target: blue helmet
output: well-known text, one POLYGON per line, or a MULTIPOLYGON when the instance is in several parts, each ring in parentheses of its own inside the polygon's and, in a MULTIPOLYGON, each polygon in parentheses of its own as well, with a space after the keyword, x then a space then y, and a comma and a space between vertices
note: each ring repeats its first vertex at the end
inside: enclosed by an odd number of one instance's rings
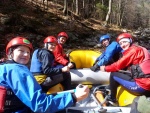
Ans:
POLYGON ((100 42, 101 44, 102 42, 102 41, 106 39, 110 39, 110 35, 106 34, 108 35, 105 35, 101 36, 99 40, 100 42))

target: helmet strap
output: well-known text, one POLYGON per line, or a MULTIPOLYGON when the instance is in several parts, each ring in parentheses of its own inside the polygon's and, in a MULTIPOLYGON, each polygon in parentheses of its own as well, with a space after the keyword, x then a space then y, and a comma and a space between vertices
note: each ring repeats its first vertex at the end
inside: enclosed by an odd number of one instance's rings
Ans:
POLYGON ((14 48, 10 48, 8 52, 8 59, 11 60, 13 59, 12 53, 13 53, 14 48))
POLYGON ((48 43, 45 43, 44 46, 44 48, 48 49, 48 43))
POLYGON ((8 55, 10 59, 13 59, 12 54, 15 49, 19 46, 21 45, 17 45, 12 47, 11 47, 8 52, 8 55))
POLYGON ((58 37, 58 43, 60 43, 60 37, 58 37))

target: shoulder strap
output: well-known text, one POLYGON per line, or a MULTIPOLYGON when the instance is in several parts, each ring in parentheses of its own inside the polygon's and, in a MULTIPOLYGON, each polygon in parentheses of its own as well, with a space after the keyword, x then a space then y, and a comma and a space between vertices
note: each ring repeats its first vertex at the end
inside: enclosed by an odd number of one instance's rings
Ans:
POLYGON ((149 51, 145 48, 141 46, 139 46, 143 49, 145 57, 143 61, 150 59, 150 55, 149 51))
POLYGON ((143 49, 145 57, 144 59, 139 65, 142 70, 142 72, 146 75, 150 75, 150 69, 149 71, 150 63, 150 53, 149 52, 146 48, 139 46, 143 49))

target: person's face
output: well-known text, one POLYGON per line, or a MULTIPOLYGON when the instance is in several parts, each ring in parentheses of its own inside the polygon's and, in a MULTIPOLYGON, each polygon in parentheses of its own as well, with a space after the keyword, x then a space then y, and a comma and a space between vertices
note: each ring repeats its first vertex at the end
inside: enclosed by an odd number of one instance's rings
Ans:
POLYGON ((13 60, 18 63, 25 65, 29 62, 30 58, 30 49, 26 46, 18 46, 18 47, 14 49, 11 55, 13 60))
POLYGON ((130 46, 130 42, 126 41, 123 41, 119 42, 120 46, 123 50, 127 50, 130 46))
POLYGON ((60 37, 59 40, 60 45, 61 44, 65 44, 65 43, 67 39, 66 37, 60 37))
POLYGON ((102 45, 105 47, 107 47, 109 44, 109 39, 105 39, 102 41, 102 45))
POLYGON ((57 43, 48 43, 48 50, 52 52, 55 50, 56 44, 57 43))

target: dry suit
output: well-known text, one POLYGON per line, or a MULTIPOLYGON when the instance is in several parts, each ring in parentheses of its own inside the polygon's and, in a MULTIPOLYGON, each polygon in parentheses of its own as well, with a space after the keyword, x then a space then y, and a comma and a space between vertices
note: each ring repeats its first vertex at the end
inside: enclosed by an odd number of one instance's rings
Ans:
POLYGON ((41 113, 54 113, 57 111, 59 111, 67 107, 73 106, 76 101, 74 94, 68 93, 63 93, 55 95, 47 95, 44 93, 42 93, 42 90, 40 85, 39 85, 34 77, 27 67, 24 65, 16 63, 12 61, 10 62, 12 63, 7 63, 0 65, 0 93, 1 91, 0 98, 0 112, 3 113, 30 113, 30 110, 34 112, 41 113))

